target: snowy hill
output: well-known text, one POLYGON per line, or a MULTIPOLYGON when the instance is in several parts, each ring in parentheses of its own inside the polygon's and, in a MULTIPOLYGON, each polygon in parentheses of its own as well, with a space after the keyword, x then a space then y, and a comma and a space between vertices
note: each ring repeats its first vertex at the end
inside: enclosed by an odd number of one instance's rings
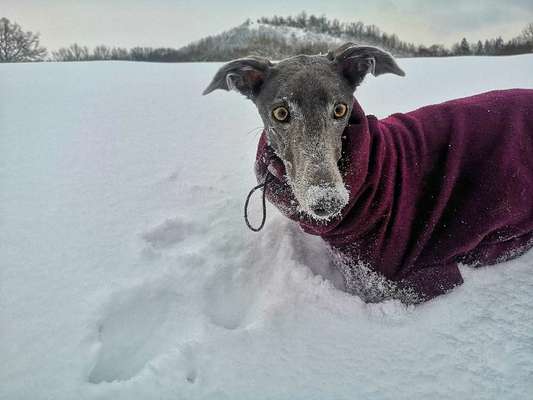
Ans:
MULTIPOLYGON (((168 64, 98 62, 78 63, 0 64, 0 291, 0 399, 293 399, 527 399, 533 392, 533 253, 501 265, 474 270, 462 268, 465 284, 448 294, 422 305, 407 308, 397 301, 369 305, 343 292, 340 276, 331 268, 322 241, 307 235, 269 206, 266 228, 258 234, 248 231, 241 217, 244 197, 255 182, 252 168, 261 122, 252 104, 235 93, 215 93, 205 98, 200 95, 220 64, 168 64)), ((496 88, 533 87, 533 55, 497 58, 400 59, 408 77, 369 78, 356 95, 367 112, 381 116, 496 88)))
POLYGON ((397 55, 404 55, 408 53, 394 49, 388 48, 386 44, 371 41, 345 34, 332 35, 327 33, 320 33, 307 29, 281 25, 275 26, 269 24, 248 21, 240 25, 218 35, 207 37, 177 50, 176 58, 191 61, 216 61, 242 57, 250 54, 259 55, 276 59, 281 59, 296 54, 310 54, 327 53, 327 51, 335 48, 346 42, 352 41, 361 44, 377 45, 397 55))

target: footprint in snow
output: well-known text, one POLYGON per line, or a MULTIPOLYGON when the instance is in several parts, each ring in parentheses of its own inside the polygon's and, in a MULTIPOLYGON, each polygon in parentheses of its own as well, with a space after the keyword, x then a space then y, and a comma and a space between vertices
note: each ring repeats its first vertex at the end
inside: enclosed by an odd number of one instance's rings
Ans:
POLYGON ((198 226, 192 222, 176 217, 177 218, 168 219, 163 222, 152 229, 145 232, 142 235, 143 240, 153 249, 165 249, 185 240, 190 235, 199 233, 200 230, 198 226))
POLYGON ((89 382, 96 383, 130 379, 138 373, 151 360, 168 348, 168 335, 165 328, 169 315, 170 310, 175 308, 177 297, 174 293, 166 291, 152 292, 143 288, 138 289, 125 293, 117 294, 112 302, 107 315, 101 322, 99 326, 99 338, 101 345, 96 362, 88 377, 89 382))
POLYGON ((193 384, 196 382, 198 374, 197 370, 196 361, 196 353, 195 349, 196 343, 187 343, 182 346, 180 352, 186 367, 185 374, 185 378, 188 383, 193 384))
POLYGON ((235 329, 241 326, 247 319, 249 312, 255 301, 256 288, 254 286, 255 279, 252 277, 253 272, 242 268, 234 269, 228 267, 221 270, 215 274, 205 287, 204 304, 204 312, 211 322, 214 324, 227 329, 235 329))

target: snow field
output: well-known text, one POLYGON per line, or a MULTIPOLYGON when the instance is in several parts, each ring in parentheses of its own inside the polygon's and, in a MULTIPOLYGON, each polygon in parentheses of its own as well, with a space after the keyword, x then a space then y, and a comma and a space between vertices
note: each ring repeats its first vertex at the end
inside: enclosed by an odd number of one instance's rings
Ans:
MULTIPOLYGON (((450 294, 413 308, 394 301, 368 305, 342 291, 342 277, 331 267, 324 243, 304 233, 269 206, 266 228, 258 234, 248 231, 242 218, 244 197, 255 182, 253 163, 261 123, 251 103, 236 94, 219 92, 206 97, 199 96, 220 64, 93 63, 0 65, 0 303, 0 399, 414 399, 505 399, 528 398, 533 392, 533 254, 496 266, 474 270, 462 268, 465 283, 450 294)), ((380 116, 491 89, 533 86, 533 55, 500 58, 400 59, 406 78, 384 76, 367 80, 356 94, 366 112, 380 116)), ((253 200, 252 218, 259 219, 259 197, 253 200)))

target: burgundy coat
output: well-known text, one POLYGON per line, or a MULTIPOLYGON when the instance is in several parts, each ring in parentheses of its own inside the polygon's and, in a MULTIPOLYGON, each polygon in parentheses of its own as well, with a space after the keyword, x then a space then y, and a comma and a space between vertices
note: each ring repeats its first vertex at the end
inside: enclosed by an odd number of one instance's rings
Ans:
POLYGON ((259 143, 256 161, 256 175, 262 183, 269 173, 271 179, 266 188, 267 198, 291 219, 297 221, 305 232, 321 236, 339 257, 346 280, 362 266, 383 276, 396 287, 416 293, 416 301, 423 301, 444 293, 463 281, 457 266, 458 262, 477 266, 501 262, 523 253, 533 246, 533 90, 515 89, 503 91, 495 91, 424 107, 406 114, 398 113, 381 120, 372 115, 366 116, 356 100, 343 137, 343 154, 339 167, 349 194, 349 201, 338 218, 326 223, 316 222, 297 210, 297 203, 287 181, 283 164, 268 145, 264 131, 259 143))

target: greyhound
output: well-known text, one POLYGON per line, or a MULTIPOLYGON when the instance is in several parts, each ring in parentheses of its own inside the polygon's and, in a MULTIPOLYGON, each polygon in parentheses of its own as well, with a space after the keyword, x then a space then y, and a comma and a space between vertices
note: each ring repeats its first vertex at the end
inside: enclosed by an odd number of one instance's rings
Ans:
POLYGON ((265 58, 253 57, 234 60, 221 68, 203 94, 207 94, 216 89, 236 90, 254 102, 263 121, 270 145, 285 164, 289 181, 302 211, 318 220, 328 220, 339 213, 348 202, 348 194, 337 165, 341 156, 342 146, 341 138, 351 112, 353 92, 368 72, 376 76, 387 73, 405 76, 403 72, 389 53, 375 47, 355 45, 348 43, 326 56, 319 55, 309 56, 300 55, 283 60, 275 65, 265 58))
POLYGON ((272 180, 263 192, 288 217, 300 223, 304 231, 321 236, 329 243, 339 263, 349 290, 371 302, 395 296, 408 303, 417 303, 444 293, 463 282, 457 262, 475 265, 493 264, 520 255, 533 246, 533 89, 494 92, 428 107, 405 114, 395 114, 384 120, 365 115, 352 95, 368 73, 377 76, 388 73, 400 76, 406 75, 390 54, 378 48, 348 43, 325 55, 299 55, 274 63, 262 57, 250 57, 234 60, 221 67, 203 94, 219 89, 237 91, 254 102, 265 127, 259 146, 256 167, 258 179, 272 180), (377 274, 379 279, 367 279, 361 271, 377 274), (487 204, 486 216, 479 216, 480 204, 487 204), (374 281, 373 287, 369 289, 360 280, 374 281))

